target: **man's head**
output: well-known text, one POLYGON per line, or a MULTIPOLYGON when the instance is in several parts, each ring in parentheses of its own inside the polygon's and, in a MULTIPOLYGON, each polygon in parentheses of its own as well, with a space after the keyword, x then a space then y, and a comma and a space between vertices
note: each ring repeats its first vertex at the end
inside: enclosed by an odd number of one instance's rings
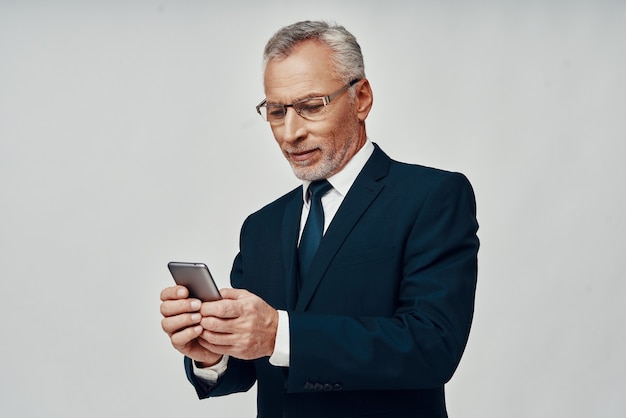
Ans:
POLYGON ((264 52, 264 80, 266 99, 259 107, 270 123, 275 138, 298 178, 312 181, 328 177, 340 171, 366 141, 365 120, 371 108, 373 98, 369 83, 365 77, 363 61, 360 48, 355 38, 341 26, 333 26, 323 22, 299 22, 279 30, 269 41, 264 52))

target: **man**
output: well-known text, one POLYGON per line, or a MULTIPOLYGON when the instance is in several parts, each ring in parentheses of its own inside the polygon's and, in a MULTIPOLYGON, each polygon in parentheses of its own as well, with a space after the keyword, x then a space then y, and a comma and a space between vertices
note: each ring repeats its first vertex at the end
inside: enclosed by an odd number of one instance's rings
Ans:
POLYGON ((447 417, 443 388, 456 369, 467 341, 473 312, 478 246, 474 194, 464 175, 393 161, 368 139, 364 124, 373 103, 372 89, 365 76, 362 55, 356 39, 342 27, 319 22, 301 22, 281 29, 266 45, 264 79, 266 98, 256 109, 268 121, 280 149, 303 184, 247 218, 242 228, 239 251, 230 276, 234 289, 223 289, 223 301, 203 303, 188 297, 188 291, 180 285, 162 290, 162 325, 175 348, 184 354, 187 376, 201 398, 248 390, 256 381, 258 417, 447 417), (329 188, 318 202, 317 188, 329 188), (321 230, 312 235, 316 219, 321 230))

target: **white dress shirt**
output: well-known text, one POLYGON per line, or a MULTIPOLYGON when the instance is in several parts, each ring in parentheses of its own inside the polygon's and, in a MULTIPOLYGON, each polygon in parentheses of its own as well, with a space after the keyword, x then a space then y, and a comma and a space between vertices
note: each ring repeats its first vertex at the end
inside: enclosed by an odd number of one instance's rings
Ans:
MULTIPOLYGON (((328 228, 349 190, 375 149, 369 138, 363 146, 350 160, 341 171, 326 179, 333 187, 321 199, 324 212, 324 234, 328 228)), ((289 317, 286 311, 278 310, 279 318, 276 339, 273 353, 269 360, 272 365, 279 367, 288 367, 290 354, 289 325, 289 317)), ((214 366, 201 369, 194 365, 194 374, 210 382, 215 383, 220 375, 225 371, 227 366, 228 356, 224 356, 222 360, 214 366)), ((311 182, 305 180, 302 187, 303 195, 303 205, 300 223, 300 235, 301 237, 310 209, 310 204, 307 198, 307 190, 311 182)))

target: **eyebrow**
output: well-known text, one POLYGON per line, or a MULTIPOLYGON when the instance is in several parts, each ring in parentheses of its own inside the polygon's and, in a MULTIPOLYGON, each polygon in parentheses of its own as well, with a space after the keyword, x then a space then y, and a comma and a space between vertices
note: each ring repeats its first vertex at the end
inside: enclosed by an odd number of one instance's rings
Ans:
POLYGON ((306 100, 314 98, 321 98, 325 97, 323 93, 310 93, 307 95, 303 96, 300 98, 296 99, 290 103, 284 103, 266 100, 266 105, 282 105, 293 104, 306 100))

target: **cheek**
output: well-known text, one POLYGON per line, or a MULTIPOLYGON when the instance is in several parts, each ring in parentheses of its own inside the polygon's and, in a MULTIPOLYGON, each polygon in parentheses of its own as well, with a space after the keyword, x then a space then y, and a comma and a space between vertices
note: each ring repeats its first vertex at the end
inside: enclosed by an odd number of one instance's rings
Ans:
POLYGON ((320 123, 311 133, 325 149, 337 149, 341 148, 345 139, 345 134, 348 130, 349 119, 336 117, 320 123))
POLYGON ((354 139, 353 137, 355 134, 355 127, 359 124, 355 123, 355 119, 348 115, 342 119, 337 121, 337 129, 335 129, 333 133, 335 148, 339 149, 343 148, 350 143, 354 139))
POLYGON ((284 141, 282 138, 282 136, 281 129, 277 127, 271 127, 273 137, 278 145, 281 146, 284 141))

